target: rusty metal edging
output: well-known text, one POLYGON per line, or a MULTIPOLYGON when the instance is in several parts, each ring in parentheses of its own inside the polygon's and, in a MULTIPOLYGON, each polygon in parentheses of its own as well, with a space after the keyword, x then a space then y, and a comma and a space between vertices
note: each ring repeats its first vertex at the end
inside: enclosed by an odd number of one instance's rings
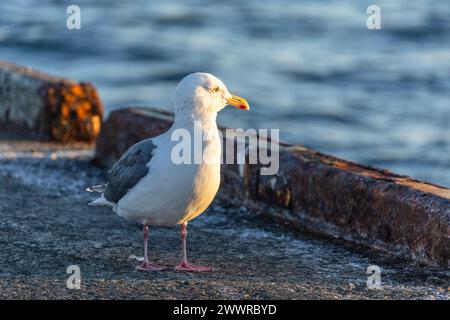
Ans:
POLYGON ((99 133, 102 120, 103 108, 102 104, 95 88, 92 84, 83 82, 79 83, 69 79, 49 75, 27 67, 17 65, 0 60, 0 130, 13 132, 22 137, 44 140, 50 140, 60 142, 79 141, 90 142, 94 141, 99 133))

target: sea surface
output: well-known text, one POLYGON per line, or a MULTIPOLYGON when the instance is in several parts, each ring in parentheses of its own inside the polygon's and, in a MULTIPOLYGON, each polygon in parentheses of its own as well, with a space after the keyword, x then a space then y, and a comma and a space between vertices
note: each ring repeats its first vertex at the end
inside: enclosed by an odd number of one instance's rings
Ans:
POLYGON ((199 71, 210 72, 221 78, 232 92, 247 98, 251 105, 251 112, 243 112, 232 108, 224 109, 219 118, 222 125, 246 128, 279 128, 281 140, 303 145, 348 159, 384 168, 450 187, 450 4, 444 0, 319 1, 293 0, 169 1, 165 0, 109 1, 1 0, 0 5, 0 58, 78 80, 91 81, 98 87, 107 111, 131 105, 154 106, 169 110, 171 95, 177 82, 187 74, 199 71), (66 25, 66 7, 75 3, 81 7, 81 30, 67 30, 66 25), (368 30, 366 7, 376 3, 381 9, 381 30, 368 30))

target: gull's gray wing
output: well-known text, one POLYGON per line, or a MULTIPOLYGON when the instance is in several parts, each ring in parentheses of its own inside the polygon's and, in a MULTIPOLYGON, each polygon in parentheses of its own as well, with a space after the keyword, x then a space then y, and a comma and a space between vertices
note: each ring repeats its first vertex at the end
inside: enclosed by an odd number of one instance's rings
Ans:
POLYGON ((147 164, 151 159, 156 148, 151 139, 146 139, 130 147, 114 165, 109 172, 108 175, 106 188, 104 192, 104 197, 111 202, 116 203, 148 173, 148 169, 147 164))

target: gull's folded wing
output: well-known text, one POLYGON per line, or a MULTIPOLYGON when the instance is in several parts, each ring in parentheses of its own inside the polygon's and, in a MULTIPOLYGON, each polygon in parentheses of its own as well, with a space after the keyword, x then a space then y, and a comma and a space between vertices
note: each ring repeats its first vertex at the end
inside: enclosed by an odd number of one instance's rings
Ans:
POLYGON ((104 197, 111 202, 116 203, 146 175, 148 174, 148 168, 147 164, 152 158, 156 148, 151 139, 146 139, 134 145, 128 149, 111 169, 108 174, 108 178, 106 188, 104 192, 104 197))

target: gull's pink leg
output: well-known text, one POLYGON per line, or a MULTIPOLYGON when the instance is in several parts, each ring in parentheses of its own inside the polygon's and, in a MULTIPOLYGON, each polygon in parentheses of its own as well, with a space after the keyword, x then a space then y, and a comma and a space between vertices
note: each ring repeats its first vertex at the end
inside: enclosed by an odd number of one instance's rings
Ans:
POLYGON ((186 247, 187 229, 187 222, 184 223, 180 225, 180 234, 182 242, 182 259, 179 265, 178 264, 175 268, 176 271, 199 272, 206 272, 211 271, 210 267, 196 265, 192 264, 187 261, 186 247))
POLYGON ((148 259, 147 249, 147 245, 149 234, 149 226, 144 224, 143 228, 144 238, 144 260, 141 264, 136 267, 136 270, 143 271, 161 271, 167 269, 167 268, 150 263, 148 259))

